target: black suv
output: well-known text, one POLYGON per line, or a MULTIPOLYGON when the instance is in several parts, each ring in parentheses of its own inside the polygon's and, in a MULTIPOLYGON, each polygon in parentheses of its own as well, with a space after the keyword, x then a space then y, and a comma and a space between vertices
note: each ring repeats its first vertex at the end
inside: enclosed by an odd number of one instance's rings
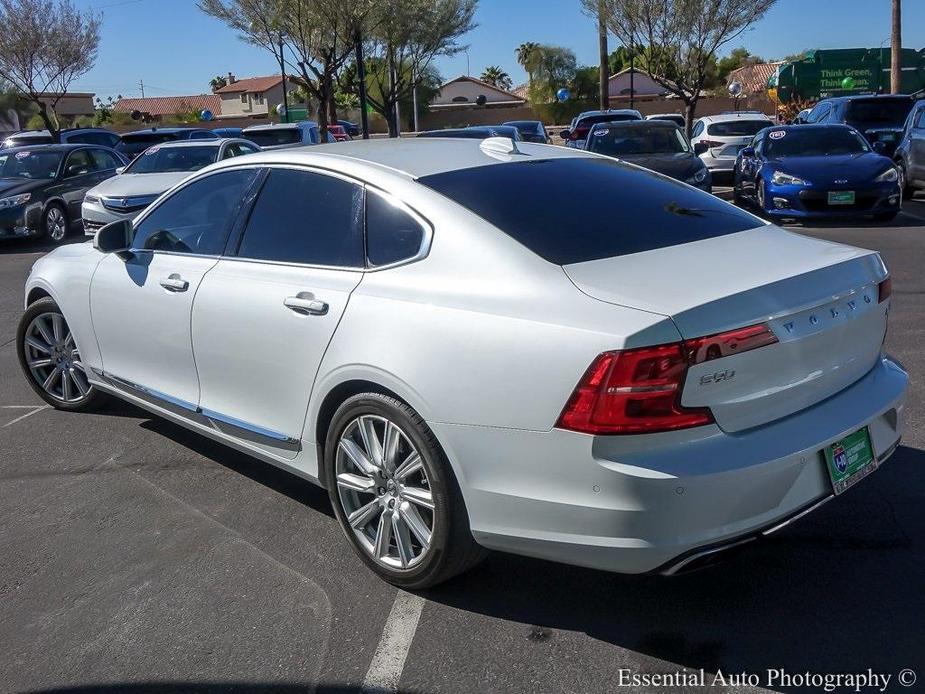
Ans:
POLYGON ((899 170, 900 182, 904 197, 911 198, 914 193, 915 188, 925 188, 925 99, 921 99, 915 103, 906 120, 900 142, 895 151, 894 160, 899 170))
POLYGON ((801 122, 813 124, 846 124, 852 126, 862 133, 871 145, 878 141, 885 144, 884 155, 891 156, 896 148, 903 131, 903 126, 914 102, 912 97, 905 95, 868 95, 858 96, 835 97, 819 101, 801 122))
POLYGON ((115 148, 121 140, 119 135, 111 131, 101 128, 67 128, 60 130, 58 140, 54 139, 48 130, 28 130, 15 133, 7 137, 2 143, 2 148, 6 148, 44 144, 83 144, 98 145, 111 148, 115 148))

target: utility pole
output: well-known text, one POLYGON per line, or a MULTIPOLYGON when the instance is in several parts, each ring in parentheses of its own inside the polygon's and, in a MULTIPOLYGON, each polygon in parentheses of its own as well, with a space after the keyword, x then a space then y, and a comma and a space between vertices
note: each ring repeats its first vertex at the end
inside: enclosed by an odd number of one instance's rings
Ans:
POLYGON ((355 34, 357 71, 361 124, 361 130, 363 139, 369 140, 369 133, 368 104, 366 86, 366 77, 363 50, 363 43, 361 33, 358 27, 355 34))
POLYGON ((412 78, 413 82, 412 87, 413 116, 413 127, 415 132, 419 132, 418 111, 417 84, 417 80, 414 71, 412 71, 412 78))
MULTIPOLYGON (((281 70, 283 95, 284 115, 281 120, 286 123, 290 122, 289 108, 287 86, 287 80, 285 68, 284 45, 282 35, 279 36, 279 45, 280 51, 279 58, 279 62, 281 70)), ((307 112, 305 117, 308 117, 307 112)))
POLYGON ((902 62, 901 11, 901 0, 892 0, 892 21, 891 44, 891 92, 897 94, 901 93, 902 62))
POLYGON ((634 109, 634 103, 635 91, 634 84, 635 62, 635 57, 634 44, 631 40, 630 47, 630 101, 629 105, 630 109, 634 109))
POLYGON ((143 98, 145 98, 144 84, 142 79, 141 81, 140 79, 139 84, 142 99, 143 98))
POLYGON ((609 109, 609 77, 608 34, 605 19, 605 10, 603 0, 599 0, 598 7, 599 55, 600 62, 599 67, 599 87, 600 109, 605 110, 609 109))

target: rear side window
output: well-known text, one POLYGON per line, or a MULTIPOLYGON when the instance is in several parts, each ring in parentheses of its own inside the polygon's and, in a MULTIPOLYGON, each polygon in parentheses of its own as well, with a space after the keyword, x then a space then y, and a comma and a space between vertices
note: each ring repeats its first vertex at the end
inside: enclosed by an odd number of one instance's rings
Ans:
POLYGON ((375 192, 368 192, 366 199, 367 255, 370 266, 376 267, 393 264, 412 258, 418 254, 424 241, 424 230, 419 222, 391 199, 375 192))
POLYGON ((733 121, 714 123, 710 124, 707 128, 707 134, 715 136, 752 136, 764 128, 769 127, 772 123, 768 120, 737 120, 733 121))
POLYGON ((120 137, 112 133, 96 132, 90 132, 88 133, 79 133, 68 136, 68 142, 77 143, 100 145, 108 147, 112 147, 118 144, 120 137))
POLYGON ((238 256, 252 259, 323 266, 361 268, 365 266, 363 235, 363 190, 361 186, 327 175, 290 169, 272 169, 255 203, 238 250, 238 256))
POLYGON ((614 160, 585 157, 565 158, 490 165, 453 171, 420 178, 420 182, 474 212, 549 262, 564 265, 630 254, 712 238, 762 226, 761 220, 709 194, 614 160))

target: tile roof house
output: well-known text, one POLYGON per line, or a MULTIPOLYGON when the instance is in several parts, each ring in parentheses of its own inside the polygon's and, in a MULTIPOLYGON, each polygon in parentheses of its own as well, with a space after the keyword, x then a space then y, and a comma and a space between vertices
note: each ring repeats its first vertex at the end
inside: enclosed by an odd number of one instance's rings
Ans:
MULTIPOLYGON (((221 113, 222 117, 240 117, 264 118, 273 114, 273 110, 278 104, 283 102, 283 80, 281 75, 237 79, 233 74, 228 73, 226 86, 216 89, 215 94, 222 102, 221 113)), ((298 82, 287 76, 287 91, 291 91, 298 86, 298 82)))
POLYGON ((739 82, 743 87, 743 94, 755 94, 767 92, 769 78, 776 73, 778 69, 784 62, 771 62, 746 65, 730 72, 727 79, 727 85, 733 82, 739 82))
POLYGON ((137 110, 146 116, 146 120, 160 120, 165 117, 192 110, 198 111, 209 110, 217 117, 222 113, 222 99, 214 94, 201 94, 199 95, 135 98, 123 98, 114 103, 113 110, 117 112, 130 113, 137 110))

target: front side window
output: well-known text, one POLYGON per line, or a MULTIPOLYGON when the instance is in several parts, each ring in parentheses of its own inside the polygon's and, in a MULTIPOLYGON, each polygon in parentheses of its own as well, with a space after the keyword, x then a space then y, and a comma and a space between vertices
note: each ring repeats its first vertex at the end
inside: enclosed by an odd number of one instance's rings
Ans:
POLYGON ((105 171, 114 169, 122 166, 122 163, 110 152, 100 149, 95 149, 91 151, 91 156, 94 162, 94 168, 98 171, 105 171))
POLYGON ((68 178, 86 175, 94 169, 90 156, 89 150, 78 150, 70 154, 66 163, 64 177, 68 178))
POLYGON ((613 159, 593 157, 570 157, 473 167, 422 177, 418 182, 440 193, 478 215, 548 262, 563 265, 625 255, 717 237, 763 226, 762 220, 707 193, 613 159), (581 205, 563 205, 562 200, 581 200, 581 205))
POLYGON ((919 111, 918 116, 917 122, 915 127, 920 129, 925 128, 925 107, 919 111))
POLYGON ((251 259, 321 266, 361 268, 365 266, 363 240, 363 190, 361 186, 328 175, 292 169, 271 169, 252 211, 238 249, 238 256, 251 259))
POLYGON ((704 129, 704 125, 703 121, 698 121, 695 125, 692 132, 692 137, 698 136, 702 133, 704 129))
POLYGON ((221 159, 227 159, 248 154, 255 153, 259 150, 254 146, 236 142, 228 145, 225 149, 221 159))
POLYGON ((367 258, 371 267, 375 267, 393 264, 412 258, 420 252, 425 236, 425 230, 415 218, 392 198, 375 192, 368 192, 366 198, 366 220, 367 258))
POLYGON ((132 245, 133 249, 207 255, 218 255, 223 252, 231 226, 243 197, 257 175, 257 169, 241 169, 209 175, 178 190, 154 209, 136 228, 132 245))

